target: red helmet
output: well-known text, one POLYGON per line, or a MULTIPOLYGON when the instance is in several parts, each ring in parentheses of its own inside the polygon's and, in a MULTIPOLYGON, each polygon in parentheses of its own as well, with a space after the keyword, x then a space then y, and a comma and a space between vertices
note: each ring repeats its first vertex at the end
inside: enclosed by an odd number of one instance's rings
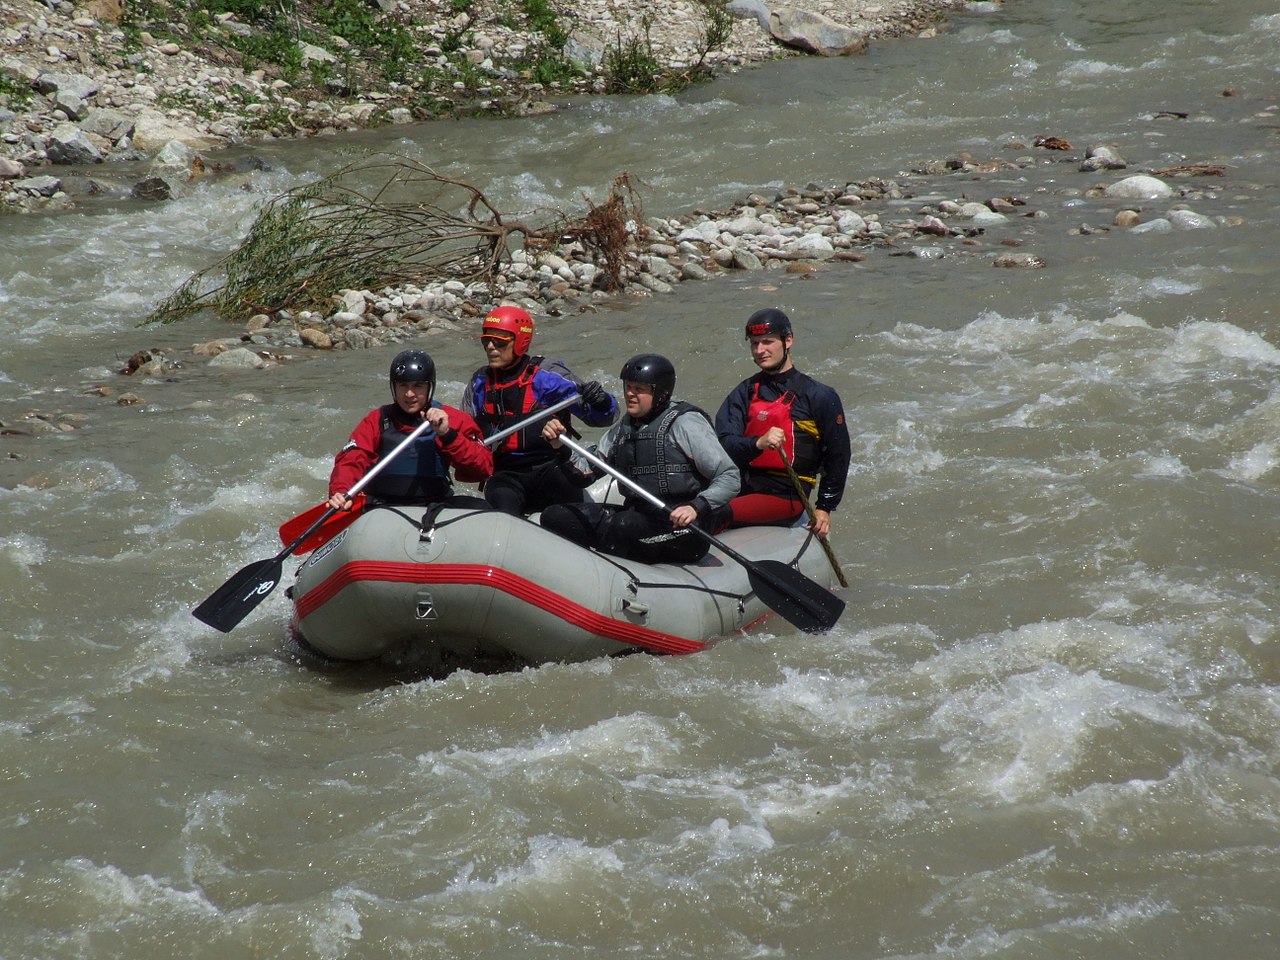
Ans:
POLYGON ((480 336, 502 333, 514 338, 514 352, 517 357, 524 356, 528 351, 533 337, 534 323, 529 313, 518 307, 510 305, 503 305, 495 308, 486 316, 482 324, 480 336))

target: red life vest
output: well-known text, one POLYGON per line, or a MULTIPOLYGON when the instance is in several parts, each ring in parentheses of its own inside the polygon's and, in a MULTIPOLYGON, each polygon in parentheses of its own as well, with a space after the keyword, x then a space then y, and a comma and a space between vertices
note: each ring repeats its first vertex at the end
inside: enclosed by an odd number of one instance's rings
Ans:
MULTIPOLYGON (((483 432, 490 435, 528 416, 541 406, 535 388, 535 379, 544 358, 538 356, 525 358, 512 369, 503 371, 482 368, 485 383, 482 404, 475 417, 483 432)), ((553 456, 554 452, 549 443, 541 437, 542 421, 509 435, 494 452, 496 465, 505 469, 519 461, 532 462, 553 456)), ((568 426, 572 421, 565 410, 557 416, 568 426)))
MULTIPOLYGON (((795 459, 795 434, 791 411, 796 395, 789 391, 773 401, 760 400, 760 384, 756 382, 748 409, 744 433, 749 437, 761 437, 774 427, 781 429, 785 435, 782 450, 793 463, 795 459)), ((768 449, 763 451, 750 462, 750 467, 767 470, 785 470, 785 464, 778 450, 768 449)))

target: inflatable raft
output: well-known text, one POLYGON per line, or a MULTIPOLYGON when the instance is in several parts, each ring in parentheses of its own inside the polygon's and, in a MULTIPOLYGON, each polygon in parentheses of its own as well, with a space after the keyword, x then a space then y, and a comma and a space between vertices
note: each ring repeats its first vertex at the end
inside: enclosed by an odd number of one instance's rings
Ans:
MULTIPOLYGON (((753 591, 747 568, 715 547, 696 565, 643 564, 597 553, 564 540, 528 520, 488 509, 469 497, 468 502, 417 508, 379 507, 366 512, 307 558, 289 592, 294 605, 293 634, 309 649, 336 660, 369 660, 408 649, 464 659, 493 658, 531 663, 572 662, 635 651, 680 654, 701 650, 718 638, 749 628, 773 612, 753 591)), ((729 530, 719 536, 722 543, 745 558, 783 562, 825 587, 832 583, 832 570, 825 555, 802 521, 793 527, 755 527, 729 530)))

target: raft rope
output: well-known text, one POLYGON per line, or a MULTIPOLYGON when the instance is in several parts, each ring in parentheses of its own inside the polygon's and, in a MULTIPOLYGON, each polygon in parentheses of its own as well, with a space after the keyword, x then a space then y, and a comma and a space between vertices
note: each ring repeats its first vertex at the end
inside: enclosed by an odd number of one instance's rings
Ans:
MULTIPOLYGON (((634 595, 642 588, 657 590, 691 590, 736 601, 742 610, 746 602, 753 594, 752 590, 741 594, 708 587, 704 585, 649 582, 642 579, 619 559, 589 547, 583 547, 625 574, 629 581, 628 587, 634 595)), ((420 523, 396 506, 380 504, 375 508, 390 510, 418 529, 421 535, 427 533, 429 529, 442 528, 490 511, 491 507, 479 507, 437 524, 436 518, 441 510, 450 506, 457 508, 461 505, 455 501, 461 499, 473 501, 479 498, 457 497, 453 503, 443 501, 427 506, 420 523)), ((798 562, 815 538, 811 530, 790 561, 789 566, 797 567, 798 562)))
MULTIPOLYGON (((640 579, 634 571, 617 558, 588 547, 582 547, 624 573, 628 579, 628 587, 634 595, 642 588, 661 590, 692 590, 736 601, 741 609, 752 593, 739 594, 698 585, 648 582, 640 579)), ((444 507, 458 504, 441 503, 429 505, 420 523, 396 507, 388 505, 379 505, 377 509, 388 509, 404 519, 424 534, 430 529, 442 528, 486 512, 490 509, 480 508, 466 512, 442 522, 435 522, 435 518, 444 507)))

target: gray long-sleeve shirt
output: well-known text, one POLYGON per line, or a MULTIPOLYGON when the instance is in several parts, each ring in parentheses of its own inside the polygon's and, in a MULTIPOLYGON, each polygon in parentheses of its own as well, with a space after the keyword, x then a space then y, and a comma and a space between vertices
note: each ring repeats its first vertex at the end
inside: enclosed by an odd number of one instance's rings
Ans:
MULTIPOLYGON (((669 437, 692 461, 699 474, 709 479, 708 486, 698 495, 713 508, 725 505, 739 492, 741 481, 740 472, 719 442, 714 429, 706 417, 695 411, 686 411, 671 422, 669 437)), ((624 415, 623 421, 611 428, 601 439, 597 448, 598 455, 606 461, 626 426, 629 418, 624 415)))

